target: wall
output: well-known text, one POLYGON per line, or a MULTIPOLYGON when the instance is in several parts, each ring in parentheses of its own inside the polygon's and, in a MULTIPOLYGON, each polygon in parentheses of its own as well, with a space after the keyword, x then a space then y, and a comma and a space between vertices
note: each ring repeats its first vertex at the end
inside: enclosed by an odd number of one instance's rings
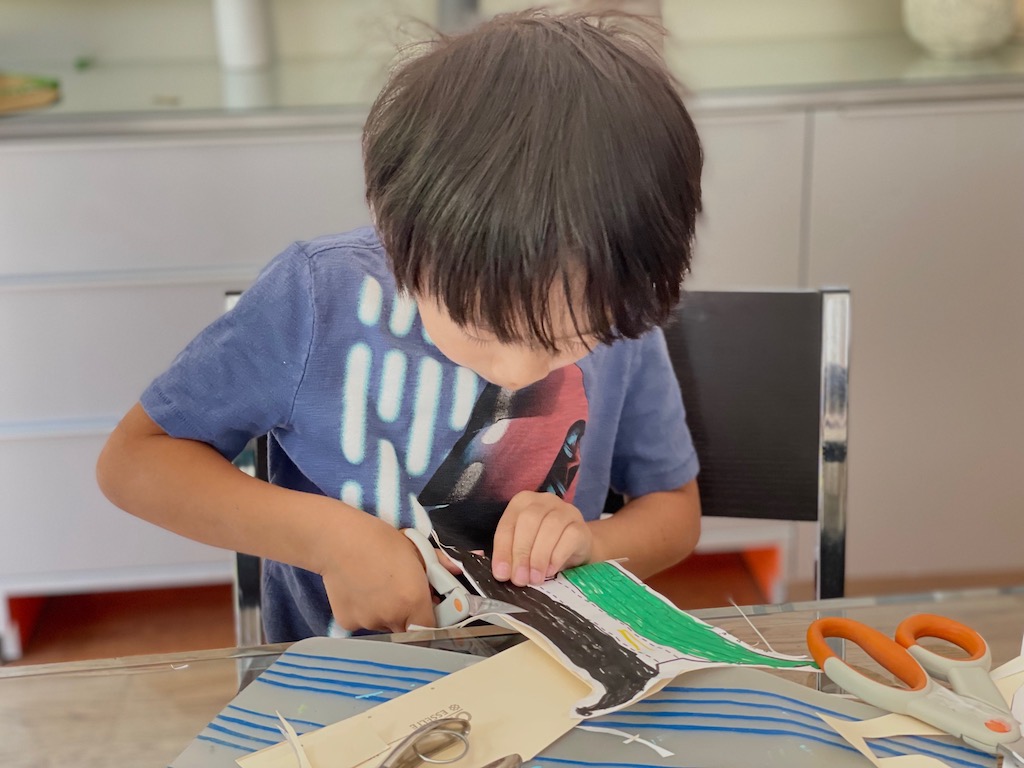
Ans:
MULTIPOLYGON (((89 55, 106 62, 169 59, 210 59, 216 52, 210 0, 0 0, 0 66, 10 67, 36 61, 69 60, 89 55)), ((899 33, 899 0, 662 0, 665 25, 680 39, 694 43, 747 39, 776 39, 899 33)), ((432 19, 437 0, 271 0, 277 51, 283 57, 328 56, 349 54, 370 48, 389 47, 413 31, 396 29, 396 20, 432 19)), ((486 12, 538 5, 527 0, 481 0, 486 12)))

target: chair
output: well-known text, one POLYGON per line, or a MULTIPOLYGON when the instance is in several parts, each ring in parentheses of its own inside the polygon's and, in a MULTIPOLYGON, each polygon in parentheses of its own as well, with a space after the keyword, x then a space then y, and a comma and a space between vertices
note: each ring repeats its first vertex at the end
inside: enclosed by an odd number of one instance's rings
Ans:
MULTIPOLYGON (((261 591, 262 563, 259 557, 242 553, 235 553, 235 569, 233 583, 233 597, 236 644, 239 648, 258 645, 264 642, 261 613, 261 591)), ((269 483, 267 449, 267 438, 265 435, 250 441, 246 448, 233 462, 240 470, 269 483)), ((225 311, 230 310, 238 301, 242 291, 227 291, 225 295, 225 311)))
MULTIPOLYGON (((261 644, 265 641, 262 628, 261 601, 262 560, 257 556, 235 552, 235 571, 233 585, 235 635, 237 647, 247 647, 261 644)), ((267 437, 264 435, 252 441, 243 454, 234 462, 244 470, 251 468, 250 475, 269 483, 267 451, 267 437)))
POLYGON ((699 482, 704 516, 818 522, 815 585, 817 598, 835 598, 844 595, 847 479, 847 399, 850 295, 846 290, 774 292, 726 292, 696 291, 687 293, 665 331, 671 361, 682 390, 689 425, 701 464, 699 482))

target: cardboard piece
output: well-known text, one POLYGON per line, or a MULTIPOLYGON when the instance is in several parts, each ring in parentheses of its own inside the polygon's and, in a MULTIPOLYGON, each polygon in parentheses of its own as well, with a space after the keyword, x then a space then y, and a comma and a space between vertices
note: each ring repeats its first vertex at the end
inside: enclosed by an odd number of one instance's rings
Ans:
MULTIPOLYGON (((478 768, 514 752, 529 760, 579 722, 571 713, 573 703, 588 691, 585 686, 533 643, 526 642, 459 671, 415 689, 363 713, 299 736, 299 740, 311 763, 318 768, 349 768, 376 765, 393 745, 428 720, 469 713, 472 725, 469 752, 459 762, 459 768, 478 768)), ((290 745, 284 742, 236 760, 242 768, 294 768, 297 759, 290 745)))

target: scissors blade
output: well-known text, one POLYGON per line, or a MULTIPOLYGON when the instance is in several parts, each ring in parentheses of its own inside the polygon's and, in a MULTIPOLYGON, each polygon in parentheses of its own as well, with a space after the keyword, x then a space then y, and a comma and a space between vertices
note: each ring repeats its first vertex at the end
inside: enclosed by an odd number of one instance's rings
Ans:
POLYGON ((518 613, 523 613, 527 610, 521 607, 499 600, 470 594, 468 598, 471 615, 476 616, 491 613, 507 614, 518 613))
POLYGON ((1024 768, 1024 737, 1014 742, 1006 744, 999 745, 998 749, 998 753, 1002 760, 1001 764, 1006 768, 1024 768))

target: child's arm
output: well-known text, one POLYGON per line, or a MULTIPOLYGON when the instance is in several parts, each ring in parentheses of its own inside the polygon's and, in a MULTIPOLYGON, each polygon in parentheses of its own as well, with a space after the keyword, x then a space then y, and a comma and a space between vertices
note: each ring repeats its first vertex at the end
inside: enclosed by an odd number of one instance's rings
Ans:
POLYGON ((691 553, 697 544, 700 532, 700 502, 696 479, 675 490, 651 493, 631 500, 608 519, 586 522, 575 507, 550 493, 523 492, 512 498, 495 532, 492 566, 495 578, 521 585, 539 583, 563 569, 584 563, 626 558, 624 566, 643 579, 675 564, 691 553))
POLYGON ((409 624, 434 625, 431 597, 423 566, 412 542, 389 524, 339 501, 327 497, 279 488, 244 474, 207 443, 170 437, 148 416, 140 404, 135 406, 115 429, 99 457, 97 476, 101 489, 114 504, 143 519, 202 543, 282 561, 322 575, 332 609, 340 626, 352 630, 362 628, 404 631, 409 624))
POLYGON ((674 565, 690 555, 698 543, 701 527, 701 509, 698 485, 696 478, 675 490, 651 493, 631 499, 619 510, 608 518, 589 523, 594 539, 591 561, 602 561, 620 558, 629 558, 622 565, 640 578, 645 578, 674 565))

